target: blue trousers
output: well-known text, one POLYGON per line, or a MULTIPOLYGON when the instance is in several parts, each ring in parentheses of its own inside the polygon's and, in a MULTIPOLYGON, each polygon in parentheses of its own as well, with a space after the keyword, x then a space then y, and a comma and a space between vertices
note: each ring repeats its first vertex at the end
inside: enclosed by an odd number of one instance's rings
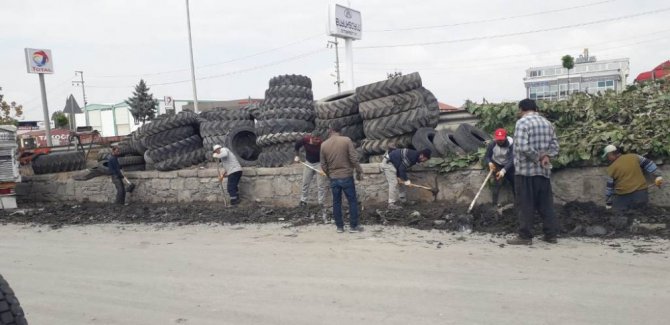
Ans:
POLYGON ((232 201, 233 200, 238 199, 239 193, 239 187, 238 187, 240 180, 242 176, 242 171, 238 171, 228 175, 227 178, 227 190, 232 201))
POLYGON ((349 178, 333 179, 330 180, 330 185, 333 196, 333 215, 337 228, 343 228, 344 224, 342 213, 342 192, 344 192, 348 202, 350 210, 350 227, 354 228, 358 227, 359 217, 358 205, 355 185, 353 177, 347 177, 349 178))

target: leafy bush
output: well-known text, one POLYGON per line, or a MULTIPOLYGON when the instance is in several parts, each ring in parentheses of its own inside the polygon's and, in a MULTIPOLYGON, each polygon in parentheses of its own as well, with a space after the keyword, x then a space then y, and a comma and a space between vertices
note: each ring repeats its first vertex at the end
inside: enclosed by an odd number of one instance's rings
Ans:
MULTIPOLYGON (((561 101, 538 101, 539 111, 554 124, 560 145, 560 153, 553 165, 557 167, 598 165, 602 163, 601 154, 605 145, 613 143, 627 152, 633 152, 654 159, 667 159, 670 155, 670 88, 664 81, 656 81, 632 87, 619 94, 613 91, 591 95, 583 93, 575 93, 570 99, 561 101)), ((510 135, 514 133, 514 126, 517 120, 517 103, 479 104, 467 101, 466 109, 480 119, 479 127, 490 133, 501 127, 505 127, 510 135)))

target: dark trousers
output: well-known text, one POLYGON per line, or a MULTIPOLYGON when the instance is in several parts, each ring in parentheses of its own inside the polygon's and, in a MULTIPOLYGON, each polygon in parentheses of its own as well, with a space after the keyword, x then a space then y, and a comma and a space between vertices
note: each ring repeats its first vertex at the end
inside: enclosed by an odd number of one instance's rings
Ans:
POLYGON ((617 211, 623 211, 633 209, 637 209, 642 208, 647 206, 649 201, 648 193, 649 192, 645 189, 622 195, 615 195, 612 204, 612 208, 617 211))
POLYGON ((231 200, 235 200, 239 198, 239 183, 242 176, 242 171, 238 171, 228 175, 227 178, 228 178, 227 183, 227 190, 231 199, 231 200))
POLYGON ((345 195, 349 204, 350 216, 350 227, 354 228, 358 226, 359 218, 358 204, 354 180, 352 176, 348 178, 334 179, 329 180, 333 196, 333 215, 337 228, 343 228, 344 224, 342 213, 342 191, 345 195))
POLYGON ((123 178, 122 178, 115 176, 111 176, 112 180, 112 182, 114 185, 116 189, 116 194, 115 203, 117 204, 121 204, 121 205, 125 204, 125 198, 126 194, 125 187, 123 183, 123 178))
MULTIPOLYGON (((492 191, 492 202, 494 206, 498 204, 499 193, 505 182, 506 181, 510 183, 512 188, 513 194, 516 195, 516 192, 514 186, 515 183, 514 180, 515 177, 514 168, 511 168, 511 170, 506 170, 506 173, 503 179, 499 180, 494 180, 492 191)), ((502 169, 504 166, 498 164, 494 162, 498 171, 502 169)))
POLYGON ((526 239, 530 239, 533 237, 532 230, 534 222, 535 211, 538 211, 543 221, 543 231, 546 236, 552 238, 556 237, 558 233, 558 223, 554 212, 553 201, 553 194, 550 179, 540 176, 521 176, 517 175, 515 178, 516 206, 518 210, 520 226, 519 229, 519 237, 526 239))

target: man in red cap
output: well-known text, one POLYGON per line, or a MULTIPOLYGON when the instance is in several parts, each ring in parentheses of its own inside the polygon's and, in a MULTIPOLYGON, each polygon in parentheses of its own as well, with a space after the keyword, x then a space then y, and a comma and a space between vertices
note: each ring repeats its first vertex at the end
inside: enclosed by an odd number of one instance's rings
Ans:
POLYGON ((513 146, 513 139, 507 136, 506 130, 501 128, 494 131, 494 141, 488 145, 485 157, 485 161, 488 165, 490 171, 494 173, 495 179, 494 185, 492 189, 492 200, 493 205, 498 205, 498 200, 500 189, 502 188, 505 179, 511 184, 512 190, 514 194, 514 169, 513 146))

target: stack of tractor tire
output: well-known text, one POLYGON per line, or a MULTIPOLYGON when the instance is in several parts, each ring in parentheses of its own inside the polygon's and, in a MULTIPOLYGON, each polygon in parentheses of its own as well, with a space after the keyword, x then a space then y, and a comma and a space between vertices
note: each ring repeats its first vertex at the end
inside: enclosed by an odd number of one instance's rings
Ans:
POLYGON ((206 151, 203 147, 203 141, 199 134, 199 126, 198 115, 189 111, 184 111, 174 115, 162 117, 142 126, 139 131, 141 135, 140 140, 146 149, 145 155, 157 170, 162 171, 167 171, 185 168, 202 163, 206 160, 206 151))
POLYGON ((257 136, 256 138, 254 119, 251 113, 255 109, 249 106, 239 109, 216 108, 210 111, 200 113, 200 134, 203 140, 203 144, 208 158, 212 156, 213 145, 220 145, 229 149, 234 153, 242 166, 255 166, 260 152, 260 147, 256 144, 257 136))
MULTIPOLYGON (((119 164, 124 171, 142 171, 146 169, 145 160, 143 154, 138 151, 137 141, 133 140, 134 135, 132 132, 127 139, 116 144, 120 151, 120 155, 118 158, 119 164)), ((111 148, 105 148, 98 151, 98 161, 100 167, 107 168, 107 161, 111 154, 111 148)))
POLYGON ((454 156, 461 156, 470 153, 476 152, 481 148, 485 147, 487 142, 491 140, 491 136, 483 131, 470 124, 464 123, 458 126, 454 131, 444 129, 434 132, 432 144, 438 155, 443 157, 454 156))
POLYGON ((368 156, 380 155, 387 151, 389 147, 402 148, 413 147, 412 139, 416 131, 422 128, 434 129, 439 119, 439 107, 436 99, 431 92, 422 87, 422 83, 419 74, 415 72, 356 88, 356 94, 359 104, 359 113, 363 120, 364 131, 366 139, 361 142, 361 151, 368 156))
POLYGON ((353 142, 358 143, 365 138, 363 127, 363 120, 359 112, 357 97, 353 91, 348 91, 332 95, 315 102, 315 106, 316 118, 315 122, 316 126, 316 132, 324 138, 327 133, 328 128, 332 126, 339 126, 341 130, 341 135, 349 137, 353 142))
POLYGON ((86 168, 86 161, 85 154, 80 151, 69 151, 67 152, 54 152, 47 154, 36 156, 32 161, 32 167, 35 174, 46 174, 81 170, 86 168))
POLYGON ((305 76, 297 75, 282 75, 271 78, 256 124, 257 143, 261 148, 261 152, 258 158, 258 166, 265 167, 282 167, 292 163, 294 154, 293 146, 295 142, 306 134, 314 130, 314 121, 315 117, 313 97, 311 86, 311 79, 305 76))

